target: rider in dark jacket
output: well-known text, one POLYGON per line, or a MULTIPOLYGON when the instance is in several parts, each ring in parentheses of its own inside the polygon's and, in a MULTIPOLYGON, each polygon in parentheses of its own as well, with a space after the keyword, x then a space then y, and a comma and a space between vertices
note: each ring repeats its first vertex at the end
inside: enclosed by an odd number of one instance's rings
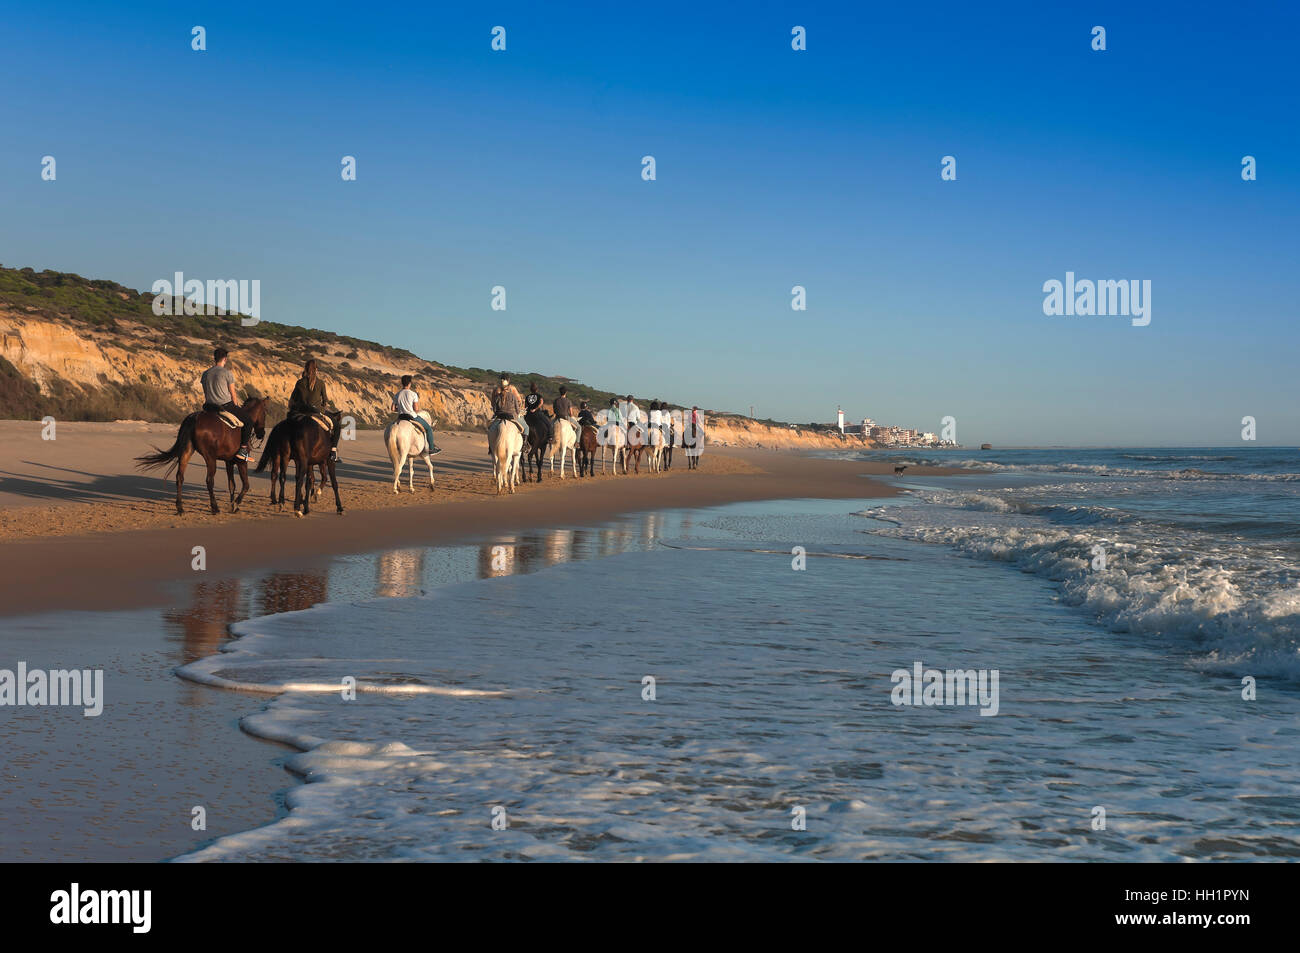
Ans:
POLYGON ((331 455, 334 460, 338 459, 337 448, 341 433, 341 411, 332 408, 328 398, 324 382, 317 376, 317 363, 315 359, 310 359, 305 363, 303 374, 298 380, 289 399, 288 412, 290 416, 320 414, 330 417, 334 423, 331 432, 331 455))

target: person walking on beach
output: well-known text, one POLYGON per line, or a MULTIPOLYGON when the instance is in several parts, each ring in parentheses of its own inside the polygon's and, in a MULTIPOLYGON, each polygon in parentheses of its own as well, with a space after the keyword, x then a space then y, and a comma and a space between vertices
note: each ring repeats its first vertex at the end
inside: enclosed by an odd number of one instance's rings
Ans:
POLYGON ((305 361, 303 373, 296 383, 288 403, 288 412, 290 416, 311 416, 319 414, 329 417, 333 424, 330 434, 330 454, 333 461, 338 462, 337 446, 341 435, 341 411, 332 407, 328 397, 324 382, 318 375, 316 358, 305 361))
POLYGON ((407 420, 417 424, 426 432, 426 450, 420 455, 425 456, 435 455, 443 451, 435 446, 433 427, 427 420, 419 415, 419 394, 412 389, 413 376, 408 374, 401 377, 402 389, 394 396, 392 410, 398 414, 400 420, 407 420))
POLYGON ((236 416, 242 423, 241 436, 241 445, 234 458, 247 461, 250 455, 250 439, 254 425, 252 418, 235 403, 234 398, 237 388, 232 371, 227 366, 228 351, 222 347, 216 347, 213 353, 214 364, 201 375, 201 384, 204 394, 203 410, 209 412, 228 411, 236 416))

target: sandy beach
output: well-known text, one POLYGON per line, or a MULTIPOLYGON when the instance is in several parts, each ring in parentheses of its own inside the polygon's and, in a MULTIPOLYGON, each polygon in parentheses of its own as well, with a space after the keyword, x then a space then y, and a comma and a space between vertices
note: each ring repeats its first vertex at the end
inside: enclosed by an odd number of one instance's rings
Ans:
POLYGON ((363 431, 343 448, 340 482, 346 513, 337 516, 331 501, 302 520, 268 505, 269 477, 257 474, 240 512, 231 515, 224 504, 224 473, 218 472, 219 515, 208 511, 200 467, 187 471, 186 513, 175 515, 173 481, 134 471, 132 460, 153 445, 169 445, 175 428, 147 423, 63 423, 55 441, 43 441, 37 422, 3 421, 0 436, 14 451, 0 473, 0 614, 12 657, 34 664, 102 667, 107 671, 112 703, 98 720, 58 711, 56 725, 39 709, 12 709, 8 735, 15 749, 42 751, 40 772, 12 765, 0 785, 13 811, 0 845, 2 859, 158 860, 185 854, 211 839, 268 823, 285 810, 285 795, 298 785, 285 769, 287 749, 238 730, 260 701, 177 679, 173 669, 221 651, 232 624, 254 616, 305 609, 335 597, 356 564, 367 567, 352 594, 360 598, 418 595, 421 575, 410 571, 433 546, 482 563, 492 540, 511 540, 511 573, 524 572, 652 533, 657 513, 737 502, 808 497, 842 499, 891 497, 897 490, 867 475, 893 472, 890 465, 824 459, 789 451, 719 448, 708 450, 698 470, 688 472, 681 454, 669 473, 620 476, 556 479, 520 487, 514 496, 496 496, 482 434, 440 434, 436 488, 417 470, 415 492, 391 493, 390 466, 378 431, 363 431), (85 787, 95 775, 93 804, 59 807, 43 800, 52 777, 70 791, 85 787), (79 839, 61 847, 57 835, 68 809, 76 813, 79 839), (211 809, 206 830, 192 831, 187 820, 195 804, 211 809), (206 571, 191 568, 193 546, 206 548, 206 571), (147 772, 114 768, 150 764, 147 772))
MULTIPOLYGON (((153 446, 169 446, 176 432, 173 426, 140 422, 59 424, 55 441, 42 440, 39 422, 0 420, 0 438, 13 451, 0 473, 0 605, 9 616, 52 608, 119 609, 162 604, 166 583, 194 580, 192 548, 204 546, 209 577, 264 567, 287 569, 313 565, 331 556, 413 544, 431 545, 469 540, 503 530, 592 525, 622 513, 763 499, 888 497, 898 491, 870 476, 892 475, 892 464, 826 459, 803 453, 761 449, 709 448, 697 470, 689 471, 680 452, 670 472, 602 476, 598 460, 596 478, 551 478, 521 486, 513 496, 497 496, 482 433, 439 434, 435 489, 430 490, 423 464, 417 464, 415 492, 391 493, 391 467, 379 431, 358 431, 356 440, 341 444, 340 489, 346 513, 337 515, 328 488, 308 518, 295 519, 291 505, 280 511, 270 506, 268 475, 250 473, 251 488, 238 513, 227 512, 224 470, 215 478, 220 515, 208 511, 202 466, 188 468, 184 515, 174 513, 174 480, 135 471, 132 460, 153 446)), ((957 472, 934 467, 908 469, 909 477, 957 472)))

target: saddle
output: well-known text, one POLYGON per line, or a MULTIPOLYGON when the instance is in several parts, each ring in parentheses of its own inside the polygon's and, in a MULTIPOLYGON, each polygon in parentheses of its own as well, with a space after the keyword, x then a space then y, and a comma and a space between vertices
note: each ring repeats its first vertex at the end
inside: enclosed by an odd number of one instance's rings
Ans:
POLYGON ((523 427, 516 418, 504 413, 497 413, 493 415, 493 421, 503 421, 511 423, 517 428, 521 436, 525 435, 523 427))
POLYGON ((305 413, 294 413, 291 416, 297 419, 309 418, 313 420, 328 434, 332 433, 333 427, 333 422, 332 418, 326 415, 317 413, 303 414, 305 413))
POLYGON ((231 429, 241 429, 243 425, 242 421, 233 413, 216 405, 205 403, 200 412, 215 413, 220 421, 226 426, 231 429))

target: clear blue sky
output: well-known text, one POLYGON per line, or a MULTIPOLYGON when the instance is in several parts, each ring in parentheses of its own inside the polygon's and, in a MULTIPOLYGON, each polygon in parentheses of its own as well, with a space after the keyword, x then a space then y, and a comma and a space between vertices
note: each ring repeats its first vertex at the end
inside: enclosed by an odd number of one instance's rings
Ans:
POLYGON ((1300 444, 1297 392, 1300 176, 1294 4, 869 4, 639 5, 493 4, 486 7, 127 3, 59 3, 6 10, 0 45, 0 262, 109 278, 142 289, 180 269, 192 277, 261 279, 263 318, 364 336, 452 364, 536 369, 639 395, 801 421, 832 421, 835 412, 932 430, 950 413, 965 444, 1235 444, 1244 414, 1257 417, 1260 444, 1300 444), (1081 277, 1152 280, 1152 324, 1136 329, 1123 317, 1044 317, 1042 283, 1069 270, 1081 277), (508 312, 490 311, 490 288, 507 287, 508 312), (340 180, 341 156, 357 156, 358 181, 340 180), (1258 158, 1258 181, 1241 181, 1241 156, 1258 158), (508 51, 490 51, 491 27, 506 26, 508 51), (941 156, 957 157, 957 181, 940 181, 941 156), (791 311, 790 288, 807 287, 808 311, 791 311), (207 27, 207 52, 189 49, 193 25, 207 27), (807 27, 808 51, 791 51, 790 29, 807 27), (656 156, 658 181, 642 181, 640 158, 656 156), (57 182, 40 180, 40 158, 57 159, 57 182), (1091 51, 1091 28, 1107 27, 1107 51, 1091 51))

